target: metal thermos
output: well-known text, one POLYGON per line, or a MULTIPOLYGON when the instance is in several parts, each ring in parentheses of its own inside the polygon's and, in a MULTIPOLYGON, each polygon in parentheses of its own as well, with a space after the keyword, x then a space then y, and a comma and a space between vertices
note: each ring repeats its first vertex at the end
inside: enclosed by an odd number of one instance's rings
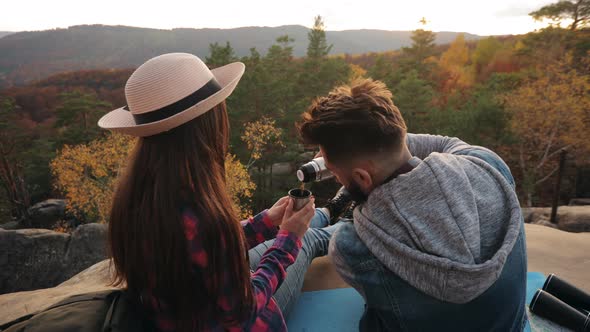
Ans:
POLYGON ((301 166, 297 171, 297 177, 300 182, 316 182, 325 180, 334 177, 333 173, 328 170, 325 165, 324 157, 319 157, 301 166))

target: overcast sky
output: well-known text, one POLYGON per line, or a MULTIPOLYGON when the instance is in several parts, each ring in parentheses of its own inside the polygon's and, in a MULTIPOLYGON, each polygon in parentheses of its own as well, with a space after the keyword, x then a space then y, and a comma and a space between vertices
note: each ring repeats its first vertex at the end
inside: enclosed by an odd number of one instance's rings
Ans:
POLYGON ((0 31, 44 30, 82 24, 126 25, 131 26, 168 29, 177 27, 194 28, 227 28, 247 26, 275 26, 293 24, 311 26, 315 15, 323 15, 328 30, 367 29, 402 30, 413 30, 419 27, 419 19, 424 16, 429 21, 428 28, 434 31, 449 31, 468 32, 482 35, 526 33, 545 25, 534 21, 528 15, 528 13, 556 0, 445 0, 398 1, 394 0, 294 0, 289 1, 271 0, 213 0, 169 0, 161 1, 141 0, 98 0, 94 1, 80 0, 6 0, 0 7, 0 31))

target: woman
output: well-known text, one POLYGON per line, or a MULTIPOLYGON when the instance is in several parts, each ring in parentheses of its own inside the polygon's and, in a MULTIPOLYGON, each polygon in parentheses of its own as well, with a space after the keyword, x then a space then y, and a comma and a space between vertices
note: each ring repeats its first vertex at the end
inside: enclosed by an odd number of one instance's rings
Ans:
MULTIPOLYGON (((225 100, 235 88, 244 71, 243 63, 234 63, 211 70, 196 56, 184 53, 169 53, 150 59, 133 72, 126 84, 125 93, 128 105, 110 112, 99 120, 99 127, 139 137, 124 174, 120 179, 113 200, 109 226, 110 249, 116 273, 115 285, 126 285, 131 294, 136 295, 150 312, 158 329, 164 331, 272 330, 277 331, 286 330, 284 319, 299 294, 305 271, 314 257, 326 254, 328 241, 335 227, 308 229, 314 213, 314 198, 299 211, 293 211, 292 201, 284 196, 271 208, 241 223, 236 219, 225 185, 224 160, 228 150, 229 128, 225 100)), ((322 211, 315 213, 314 224, 319 227, 328 225, 327 217, 322 211)))

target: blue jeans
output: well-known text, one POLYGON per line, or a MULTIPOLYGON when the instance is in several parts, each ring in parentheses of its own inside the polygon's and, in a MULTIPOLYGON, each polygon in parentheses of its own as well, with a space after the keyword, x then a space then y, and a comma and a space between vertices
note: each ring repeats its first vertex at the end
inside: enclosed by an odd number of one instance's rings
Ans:
MULTIPOLYGON (((329 226, 329 219, 325 212, 317 208, 315 214, 311 221, 310 227, 302 239, 302 247, 294 263, 286 269, 287 274, 285 279, 276 291, 273 296, 283 314, 285 320, 300 296, 305 274, 313 259, 327 254, 329 241, 334 231, 339 227, 341 223, 329 226)), ((265 252, 273 243, 274 239, 264 242, 249 250, 250 268, 255 270, 261 258, 265 252)))

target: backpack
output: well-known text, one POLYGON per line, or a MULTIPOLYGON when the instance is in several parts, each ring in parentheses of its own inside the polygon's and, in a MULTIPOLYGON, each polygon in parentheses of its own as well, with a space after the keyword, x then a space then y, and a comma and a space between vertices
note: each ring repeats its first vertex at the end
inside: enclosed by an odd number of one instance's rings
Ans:
POLYGON ((58 331, 71 332, 75 331, 86 332, 114 332, 155 331, 154 325, 147 317, 143 311, 140 302, 136 300, 125 290, 108 290, 71 296, 41 311, 24 316, 0 326, 0 332, 19 332, 58 331))

